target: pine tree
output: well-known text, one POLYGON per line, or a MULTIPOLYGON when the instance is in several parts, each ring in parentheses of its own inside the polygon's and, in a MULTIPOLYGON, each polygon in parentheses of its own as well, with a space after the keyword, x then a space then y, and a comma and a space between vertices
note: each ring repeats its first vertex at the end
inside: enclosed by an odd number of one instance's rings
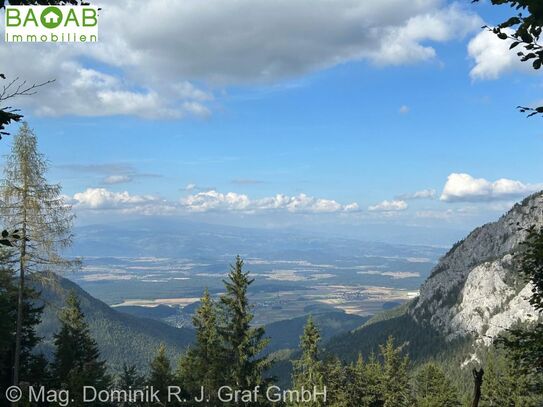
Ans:
POLYGON ((385 345, 380 345, 381 354, 383 361, 383 375, 384 407, 409 407, 413 405, 408 373, 409 361, 407 356, 401 357, 402 347, 395 348, 393 338, 389 337, 385 345))
POLYGON ((200 395, 202 386, 208 394, 211 405, 215 405, 216 401, 217 391, 222 384, 224 379, 223 355, 221 339, 219 333, 216 305, 212 299, 207 288, 201 300, 201 304, 193 318, 193 324, 196 330, 196 343, 180 360, 176 376, 180 382, 186 386, 188 391, 193 397, 200 395))
POLYGON ((79 302, 75 294, 70 293, 66 300, 66 305, 60 314, 61 328, 54 338, 55 351, 52 366, 52 374, 54 383, 61 388, 69 390, 75 401, 72 405, 83 406, 83 386, 92 386, 98 390, 108 388, 110 384, 110 378, 106 372, 105 362, 100 360, 100 355, 97 344, 91 335, 79 302))
POLYGON ((231 270, 225 283, 226 292, 220 299, 224 316, 224 324, 221 328, 220 332, 225 348, 225 354, 226 358, 224 366, 228 371, 228 384, 237 389, 253 389, 257 386, 263 386, 267 382, 263 377, 264 372, 268 369, 271 363, 267 357, 260 357, 268 343, 269 339, 264 339, 265 332, 262 327, 252 327, 251 322, 253 318, 247 295, 248 288, 255 281, 248 277, 250 272, 243 272, 243 260, 237 256, 235 265, 231 266, 231 270))
POLYGON ((150 371, 148 383, 155 390, 159 392, 159 397, 161 401, 160 405, 167 406, 168 387, 174 385, 175 381, 171 366, 170 361, 166 353, 166 348, 164 344, 161 344, 154 359, 153 360, 150 365, 150 371))
POLYGON ((415 378, 415 393, 418 407, 432 407, 436 406, 445 407, 455 407, 460 406, 459 396, 457 391, 452 384, 446 377, 442 369, 436 363, 428 363, 420 368, 415 378))
POLYGON ((53 265, 66 264, 58 255, 59 250, 71 243, 70 229, 73 217, 70 209, 62 200, 60 186, 48 184, 45 177, 48 166, 46 160, 38 151, 36 137, 25 122, 14 139, 11 154, 8 156, 4 172, 5 176, 2 187, 3 204, 1 208, 6 227, 15 231, 13 235, 18 238, 16 245, 18 257, 19 286, 14 360, 13 383, 18 385, 20 377, 20 366, 22 354, 22 343, 25 295, 25 279, 28 274, 49 270, 53 265))
MULTIPOLYGON (((323 364, 318 357, 318 348, 320 340, 320 333, 314 322, 310 315, 304 328, 303 334, 300 338, 300 344, 301 354, 300 359, 293 362, 293 376, 292 374, 293 389, 299 391, 303 388, 311 390, 316 386, 321 391, 325 385, 325 381, 323 369, 323 364)), ((327 405, 320 397, 316 400, 308 402, 295 402, 290 405, 296 406, 300 406, 304 405, 310 407, 324 406, 327 405)))

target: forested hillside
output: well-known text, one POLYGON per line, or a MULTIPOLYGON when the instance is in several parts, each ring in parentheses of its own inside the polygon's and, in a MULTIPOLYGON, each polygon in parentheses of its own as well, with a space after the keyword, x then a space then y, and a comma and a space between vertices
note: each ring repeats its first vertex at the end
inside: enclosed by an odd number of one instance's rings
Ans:
POLYGON ((35 289, 41 293, 40 300, 44 302, 45 308, 41 324, 37 327, 37 333, 45 339, 38 348, 50 356, 52 351, 52 336, 58 332, 60 324, 58 317, 58 312, 63 306, 68 295, 73 292, 80 301, 82 310, 90 327, 91 332, 98 344, 101 353, 108 364, 114 371, 121 368, 122 364, 128 361, 144 371, 148 368, 150 361, 161 344, 167 345, 169 357, 176 358, 194 341, 194 332, 187 328, 176 328, 155 320, 133 316, 119 312, 91 296, 74 283, 60 276, 51 273, 41 276, 38 280, 33 282, 35 289))

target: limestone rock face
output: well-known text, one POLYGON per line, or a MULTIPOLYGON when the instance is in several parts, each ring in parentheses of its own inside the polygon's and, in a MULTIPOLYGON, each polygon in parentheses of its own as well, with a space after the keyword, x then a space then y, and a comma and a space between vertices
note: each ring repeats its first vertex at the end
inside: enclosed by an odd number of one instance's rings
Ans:
POLYGON ((524 282, 516 270, 514 258, 511 254, 526 237, 524 229, 534 225, 543 227, 543 191, 527 198, 521 203, 514 206, 509 212, 496 222, 485 225, 474 230, 463 241, 458 243, 442 258, 420 290, 420 296, 409 312, 414 319, 423 324, 427 323, 451 339, 471 335, 477 340, 488 344, 497 335, 517 322, 535 320, 537 316, 536 310, 529 304, 528 299, 531 294, 531 285, 524 282))

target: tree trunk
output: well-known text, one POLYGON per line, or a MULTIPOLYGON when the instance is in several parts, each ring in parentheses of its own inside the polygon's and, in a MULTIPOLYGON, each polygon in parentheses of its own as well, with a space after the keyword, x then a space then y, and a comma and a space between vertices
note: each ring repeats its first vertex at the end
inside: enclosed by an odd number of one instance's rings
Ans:
POLYGON ((479 405, 480 400, 481 396, 481 389, 483 381, 484 370, 482 368, 478 370, 474 368, 472 372, 474 379, 474 396, 473 400, 472 407, 478 407, 479 405))
MULTIPOLYGON (((27 236, 27 199, 28 183, 25 169, 23 169, 24 176, 22 204, 23 214, 22 230, 20 242, 20 257, 19 262, 20 268, 17 309, 16 335, 15 340, 14 369, 13 367, 13 386, 19 386, 20 380, 20 363, 22 343, 22 332, 24 312, 24 297, 25 283, 27 236)), ((15 402, 11 404, 15 407, 19 404, 15 402)))

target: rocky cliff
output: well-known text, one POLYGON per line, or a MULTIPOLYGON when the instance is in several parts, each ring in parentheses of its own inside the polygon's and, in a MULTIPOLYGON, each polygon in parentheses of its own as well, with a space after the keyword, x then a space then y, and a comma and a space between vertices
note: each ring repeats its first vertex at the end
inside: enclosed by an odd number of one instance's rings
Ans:
POLYGON ((473 335, 478 340, 488 343, 499 333, 520 321, 528 321, 536 318, 536 312, 528 301, 532 286, 523 281, 516 270, 513 252, 526 237, 524 229, 534 225, 543 226, 543 191, 529 197, 515 206, 496 222, 485 225, 474 230, 462 241, 458 243, 445 255, 434 269, 430 277, 422 286, 418 300, 411 306, 409 313, 418 323, 430 326, 445 335, 448 340, 469 335, 473 335))

